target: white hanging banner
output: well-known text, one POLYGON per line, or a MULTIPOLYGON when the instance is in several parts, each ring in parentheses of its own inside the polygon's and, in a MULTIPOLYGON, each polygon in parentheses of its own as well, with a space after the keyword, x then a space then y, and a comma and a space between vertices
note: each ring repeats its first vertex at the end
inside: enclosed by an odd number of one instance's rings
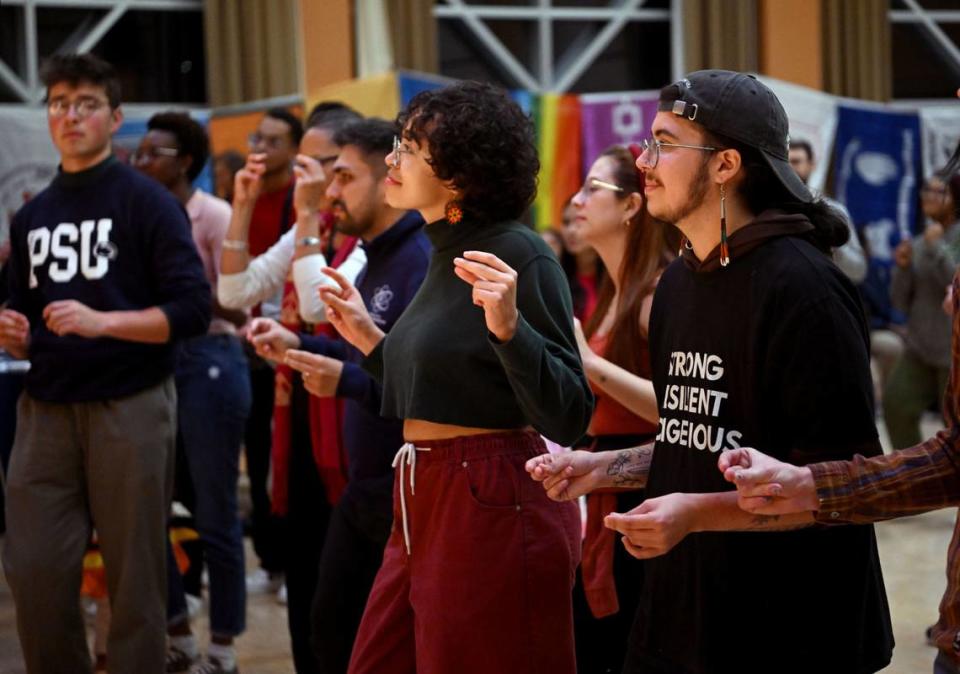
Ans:
MULTIPOLYGON (((56 174, 59 163, 59 156, 50 139, 45 109, 16 105, 0 105, 0 147, 5 148, 0 154, 0 245, 8 239, 10 220, 27 200, 48 186, 56 174)), ((113 138, 113 149, 119 159, 126 162, 146 130, 146 122, 155 113, 170 109, 183 109, 205 126, 209 123, 210 110, 196 108, 186 109, 181 106, 130 105, 124 107, 124 122, 113 138)), ((208 191, 212 192, 212 175, 209 163, 194 184, 208 191)))
POLYGON ((46 113, 42 108, 32 108, 16 105, 0 106, 0 147, 5 148, 0 154, 0 244, 8 239, 10 222, 13 216, 25 202, 48 185, 55 174, 59 159, 49 136, 46 113))
POLYGON ((804 140, 810 143, 814 151, 816 166, 809 180, 809 186, 816 191, 823 191, 830 163, 837 121, 837 97, 806 87, 770 77, 758 76, 758 79, 770 88, 780 100, 788 116, 790 128, 789 133, 791 140, 804 140))
POLYGON ((919 109, 921 124, 923 164, 923 171, 924 177, 928 177, 940 169, 944 167, 960 142, 960 103, 943 105, 925 106, 919 109))

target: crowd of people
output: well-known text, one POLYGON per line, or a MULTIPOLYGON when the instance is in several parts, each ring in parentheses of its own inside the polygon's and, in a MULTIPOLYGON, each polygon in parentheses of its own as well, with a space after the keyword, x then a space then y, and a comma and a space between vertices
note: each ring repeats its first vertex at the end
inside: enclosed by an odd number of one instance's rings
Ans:
MULTIPOLYGON (((602 151, 563 210, 563 222, 539 234, 521 222, 536 193, 539 160, 531 121, 506 93, 488 84, 464 82, 417 94, 393 121, 367 117, 339 102, 321 102, 302 120, 284 108, 267 110, 249 140, 251 152, 214 157, 216 197, 193 185, 211 155, 206 129, 184 112, 155 114, 128 165, 115 158, 110 139, 123 120, 118 80, 110 64, 83 54, 52 56, 43 70, 50 134, 61 158, 56 179, 17 213, 11 225, 6 306, 0 313, 0 348, 31 363, 10 428, 4 570, 14 598, 21 646, 29 674, 100 671, 227 674, 239 672, 235 641, 245 630, 247 592, 272 592, 286 605, 293 666, 298 674, 598 673, 877 672, 888 665, 895 645, 872 521, 958 503, 958 358, 960 291, 954 276, 960 260, 960 175, 949 165, 923 185, 924 232, 896 248, 890 300, 896 316, 865 313, 868 253, 846 208, 806 186, 815 160, 810 144, 790 139, 787 116, 773 92, 749 74, 699 70, 662 89, 650 139, 602 151), (83 558, 94 541, 106 572, 94 658, 90 657, 80 600, 83 558), (185 576, 183 547, 170 530, 173 500, 190 511, 198 542, 185 576), (947 388, 947 430, 922 445, 918 424, 947 388), (199 644, 190 623, 205 568, 211 640, 199 644), (236 494, 244 451, 253 513, 242 523, 236 494), (895 447, 910 449, 884 457, 876 425, 879 404, 895 447), (250 532, 259 569, 245 577, 244 528, 250 532)), ((931 635, 939 649, 935 672, 960 672, 960 590, 952 582, 931 635)))

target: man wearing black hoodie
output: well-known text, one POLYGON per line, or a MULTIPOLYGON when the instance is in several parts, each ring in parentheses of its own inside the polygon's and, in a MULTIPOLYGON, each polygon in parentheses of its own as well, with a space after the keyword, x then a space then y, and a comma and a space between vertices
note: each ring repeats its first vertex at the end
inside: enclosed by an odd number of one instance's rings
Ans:
POLYGON ((573 454, 533 459, 527 467, 555 499, 567 499, 603 486, 646 487, 648 500, 629 513, 608 515, 607 525, 623 534, 624 545, 637 558, 647 559, 645 582, 624 671, 649 673, 764 672, 874 673, 888 664, 894 646, 873 528, 813 529, 810 512, 781 517, 756 517, 736 508, 736 495, 716 469, 717 454, 755 444, 799 463, 857 454, 875 455, 881 452, 875 428, 866 324, 855 288, 827 255, 846 239, 846 227, 835 211, 813 197, 789 167, 787 115, 770 89, 748 75, 715 70, 695 72, 661 91, 659 111, 637 166, 644 170, 647 207, 655 218, 674 223, 685 237, 681 257, 666 269, 659 283, 650 320, 650 354, 661 418, 656 444, 609 454, 573 454), (731 629, 750 636, 750 648, 734 651, 724 645, 731 629), (761 530, 779 532, 760 537, 747 532, 761 530), (748 569, 750 584, 736 581, 748 569))

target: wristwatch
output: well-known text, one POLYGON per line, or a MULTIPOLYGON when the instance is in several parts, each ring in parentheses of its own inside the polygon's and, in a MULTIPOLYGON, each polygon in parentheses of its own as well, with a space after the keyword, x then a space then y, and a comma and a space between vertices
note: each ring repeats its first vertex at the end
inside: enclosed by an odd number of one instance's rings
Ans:
POLYGON ((315 236, 306 236, 296 241, 296 247, 320 246, 322 242, 320 238, 315 236))

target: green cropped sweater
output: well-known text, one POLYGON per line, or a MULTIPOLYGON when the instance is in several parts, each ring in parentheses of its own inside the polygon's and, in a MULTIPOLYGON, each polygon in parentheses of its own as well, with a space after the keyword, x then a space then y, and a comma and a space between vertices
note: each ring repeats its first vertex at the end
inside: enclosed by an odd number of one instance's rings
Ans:
POLYGON ((504 429, 531 426, 556 443, 569 446, 585 433, 593 411, 593 397, 585 376, 573 332, 572 303, 567 280, 553 253, 536 233, 516 222, 479 225, 465 220, 455 225, 441 219, 424 228, 434 247, 426 278, 415 297, 389 333, 366 358, 365 367, 383 382, 382 415, 479 428, 504 429), (454 259, 470 249, 494 254, 518 272, 517 302, 519 313, 517 331, 510 341, 500 343, 486 328, 483 309, 473 304, 471 287, 454 274, 454 259))

